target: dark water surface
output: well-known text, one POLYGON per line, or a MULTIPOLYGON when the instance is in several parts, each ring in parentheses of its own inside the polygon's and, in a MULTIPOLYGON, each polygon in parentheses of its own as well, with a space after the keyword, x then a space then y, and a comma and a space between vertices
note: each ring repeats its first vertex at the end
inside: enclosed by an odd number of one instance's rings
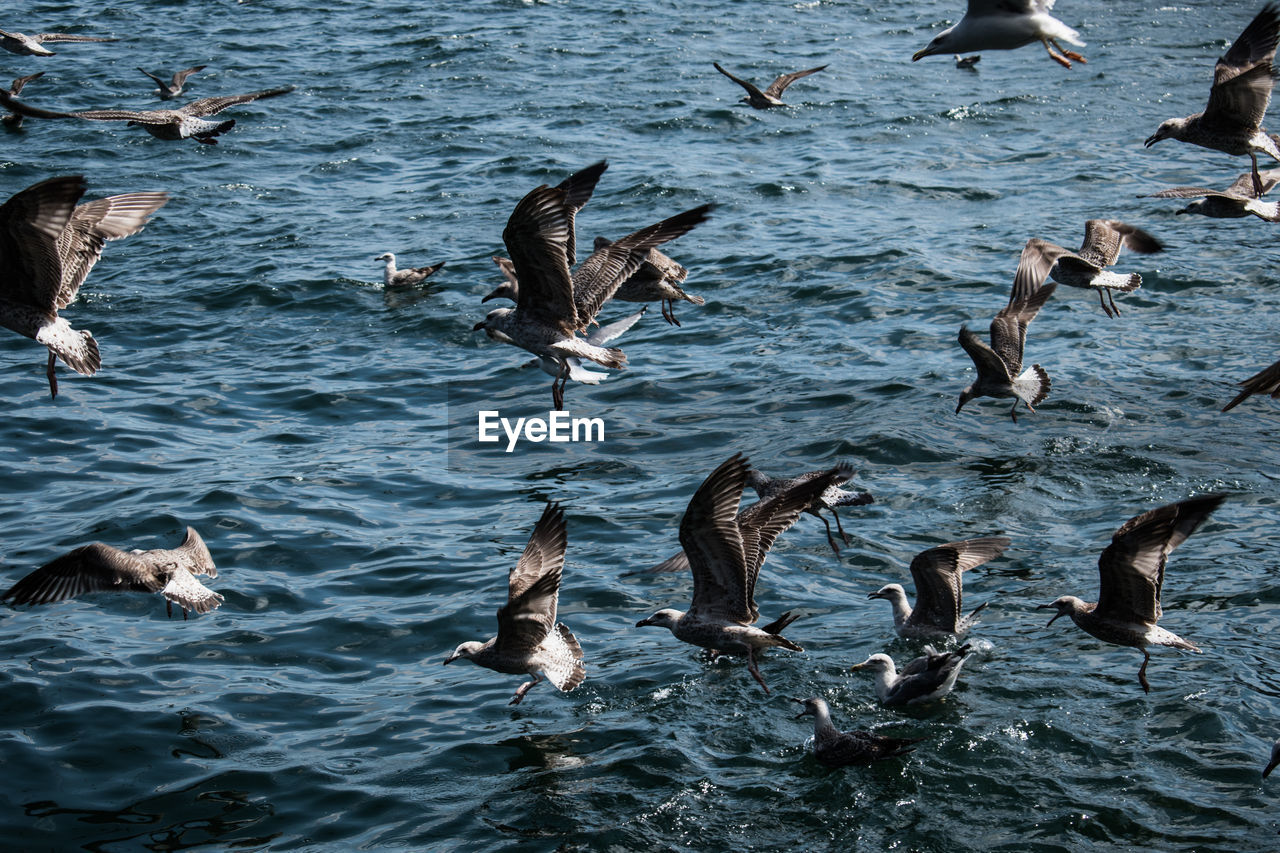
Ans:
POLYGON ((0 835, 10 849, 784 849, 1245 851, 1280 847, 1277 784, 1259 773, 1280 726, 1277 403, 1263 397, 1220 415, 1241 380, 1280 356, 1280 232, 1259 221, 1177 218, 1177 202, 1135 198, 1170 184, 1227 186, 1248 161, 1170 141, 1142 148, 1161 120, 1202 108, 1216 60, 1261 4, 1063 1, 1056 14, 1082 33, 1088 64, 1065 71, 1036 47, 984 55, 975 73, 909 56, 960 13, 960 0, 874 5, 864 2, 341 2, 10 3, 4 29, 117 34, 119 44, 61 45, 50 60, 2 54, 8 76, 47 71, 23 93, 31 104, 57 109, 155 105, 139 72, 208 64, 191 82, 191 98, 297 83, 295 94, 230 110, 238 125, 215 146, 162 142, 120 124, 29 120, 25 133, 0 135, 1 197, 52 175, 84 173, 94 196, 152 188, 173 194, 143 233, 111 245, 66 317, 99 339, 105 368, 90 380, 60 368, 61 395, 49 401, 42 347, 12 334, 0 335, 0 538, 4 583, 89 540, 150 549, 176 544, 186 523, 203 532, 218 565, 222 608, 199 618, 167 620, 159 597, 95 595, 45 608, 0 610, 0 835), (506 218, 522 194, 605 157, 611 164, 579 222, 579 238, 614 237, 704 201, 717 203, 713 219, 670 246, 706 306, 680 306, 681 329, 651 313, 622 340, 631 364, 599 386, 568 388, 570 412, 606 422, 603 444, 479 448, 473 413, 488 405, 511 417, 547 414, 550 379, 478 332, 506 218), (737 661, 708 664, 665 632, 631 627, 655 608, 688 603, 688 578, 625 575, 671 554, 686 501, 709 471, 738 449, 770 473, 793 473, 849 459, 877 503, 844 513, 853 542, 837 560, 809 516, 779 542, 756 591, 763 613, 804 612, 787 634, 807 650, 766 657, 767 698, 737 661), (1022 244, 1033 235, 1074 247, 1090 217, 1120 218, 1155 232, 1169 251, 1121 259, 1145 281, 1109 322, 1090 293, 1062 288, 1032 327, 1027 354, 1052 374, 1053 395, 1015 426, 998 400, 953 407, 973 368, 954 340, 961 323, 982 331, 1006 299, 1022 244), (878 707, 869 678, 845 670, 874 651, 911 655, 871 590, 904 578, 911 555, 942 540, 1008 534, 1014 547, 967 578, 968 602, 991 601, 974 636, 983 646, 946 702, 906 714, 878 707), (1136 685, 1137 651, 1104 645, 1034 607, 1064 593, 1095 596, 1097 556, 1119 524, 1144 509, 1212 490, 1233 496, 1170 560, 1162 624, 1204 647, 1204 654, 1154 650, 1147 696, 1136 685), (565 502, 570 533, 560 612, 588 653, 589 679, 570 695, 540 684, 518 709, 506 705, 520 679, 442 660, 460 641, 490 637, 510 569, 546 499, 565 502), (813 762, 789 696, 825 696, 838 724, 928 738, 908 760, 834 773, 813 762), (752 112, 711 61, 765 84, 779 71, 831 64, 788 90, 789 108, 752 112), (376 255, 390 249, 406 264, 449 263, 416 298, 383 294, 376 255))

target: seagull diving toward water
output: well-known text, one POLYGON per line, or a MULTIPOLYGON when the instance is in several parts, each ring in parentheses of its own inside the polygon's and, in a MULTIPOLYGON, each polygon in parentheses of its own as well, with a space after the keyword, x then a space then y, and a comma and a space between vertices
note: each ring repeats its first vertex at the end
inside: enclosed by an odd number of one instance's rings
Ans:
POLYGON ((14 54, 38 56, 51 56, 56 54, 43 46, 44 43, 62 43, 113 42, 119 39, 107 37, 98 37, 59 33, 43 33, 30 35, 18 32, 11 32, 0 30, 0 47, 14 54))
MULTIPOLYGON (((829 544, 838 557, 840 548, 832 535, 829 522, 820 512, 828 508, 836 519, 837 529, 847 546, 850 540, 843 530, 837 509, 841 506, 859 506, 874 503, 874 498, 870 493, 849 491, 840 487, 840 483, 834 483, 814 498, 803 512, 819 518, 824 523, 829 544)), ((747 484, 754 489, 759 497, 763 500, 798 486, 811 479, 827 476, 828 471, 815 471, 806 473, 794 478, 772 478, 753 467, 748 474, 747 484)))
MULTIPOLYGON (((26 84, 41 77, 45 72, 41 71, 33 74, 17 78, 12 83, 8 91, 9 95, 15 97, 22 91, 26 84)), ((13 112, 0 117, 0 122, 10 128, 15 130, 21 127, 23 120, 23 116, 13 112)))
POLYGON ((1267 3, 1216 64, 1208 102, 1204 112, 1183 118, 1168 118, 1144 143, 1147 148, 1164 139, 1171 138, 1237 156, 1248 155, 1251 160, 1254 198, 1263 194, 1263 186, 1258 170, 1257 155, 1260 151, 1280 161, 1280 149, 1275 138, 1262 128, 1274 83, 1273 61, 1280 33, 1280 13, 1274 3, 1267 3))
POLYGON ((442 662, 446 665, 458 659, 467 659, 478 665, 506 674, 527 674, 533 679, 519 686, 509 705, 519 704, 527 692, 546 677, 557 689, 568 692, 577 687, 585 678, 582 649, 568 626, 556 622, 558 597, 567 543, 566 525, 561 507, 553 502, 546 505, 516 566, 508 574, 508 601, 497 613, 498 635, 484 642, 472 641, 462 643, 442 662))
POLYGON ((1042 43, 1052 59, 1067 68, 1071 68, 1071 60, 1087 63, 1081 54, 1061 47, 1059 40, 1078 46, 1084 46, 1077 32, 1049 14, 1054 5, 1054 0, 968 0, 966 13, 958 23, 934 37, 928 45, 911 56, 913 61, 935 54, 960 54, 972 51, 1012 50, 1037 41, 1042 43))
POLYGON ((542 185, 529 192, 515 208, 502 235, 520 284, 516 308, 496 308, 472 328, 485 331, 489 337, 561 363, 560 377, 551 385, 555 409, 563 408, 563 391, 568 378, 567 356, 585 358, 609 368, 621 369, 627 358, 620 349, 598 347, 576 336, 593 321, 598 309, 641 264, 650 249, 682 235, 706 219, 712 206, 703 205, 647 227, 593 253, 571 273, 569 266, 573 242, 575 208, 570 193, 562 187, 542 185))
POLYGON ((1246 172, 1239 175, 1230 187, 1222 191, 1199 187, 1176 187, 1138 197, 1163 198, 1197 198, 1186 207, 1176 211, 1176 215, 1187 214, 1196 214, 1212 218, 1242 218, 1251 215, 1268 222, 1280 222, 1280 202, 1264 201, 1260 197, 1275 187, 1280 177, 1280 170, 1273 169, 1260 171, 1261 192, 1256 194, 1252 173, 1246 172))
POLYGON ((1276 399, 1280 399, 1280 360, 1253 376, 1239 383, 1244 389, 1221 410, 1224 412, 1229 411, 1254 394, 1267 394, 1276 399))
POLYGON ((1159 645, 1200 652, 1197 646, 1156 624, 1162 613, 1160 598, 1168 555, 1192 534, 1226 498, 1225 494, 1214 494, 1156 508, 1131 519, 1119 528, 1099 559, 1100 587, 1098 603, 1087 603, 1074 596, 1063 596, 1037 609, 1057 609, 1049 624, 1067 614, 1082 630, 1105 642, 1139 648, 1144 658, 1138 677, 1144 692, 1151 692, 1145 673, 1150 659, 1147 646, 1159 645))
POLYGON ((398 288, 409 287, 420 283, 437 271, 445 266, 445 261, 435 264, 420 268, 397 269, 396 262, 396 256, 389 251, 379 256, 374 260, 385 262, 384 275, 384 288, 398 288))
POLYGON ((896 738, 883 736, 864 731, 840 731, 832 724, 828 705, 822 698, 792 699, 805 707, 794 718, 798 720, 809 714, 814 717, 814 731, 813 754, 816 760, 829 767, 840 767, 854 765, 868 765, 876 761, 897 757, 913 751, 913 745, 921 740, 917 738, 896 738))
POLYGON ((1116 220, 1091 219, 1086 222, 1084 240, 1079 250, 1074 252, 1047 241, 1033 238, 1027 242, 1020 262, 1033 266, 1034 280, 1043 281, 1047 274, 1059 283, 1078 288, 1097 290, 1103 312, 1110 318, 1120 313, 1112 295, 1112 291, 1131 292, 1141 287, 1141 276, 1137 274, 1120 274, 1105 270, 1117 261, 1122 249, 1126 247, 1136 252, 1150 254, 1162 251, 1164 246, 1146 231, 1116 220), (1111 306, 1103 301, 1104 293, 1111 306))
POLYGON ((140 126, 153 137, 166 140, 193 138, 203 144, 216 144, 216 137, 230 130, 235 124, 235 120, 209 121, 203 117, 217 114, 232 106, 286 94, 294 90, 294 85, 241 95, 217 96, 197 100, 176 109, 144 110, 111 109, 62 112, 39 109, 15 100, 5 92, 0 91, 0 104, 22 115, 35 118, 54 119, 76 118, 101 121, 124 121, 131 125, 140 126))
POLYGON ((89 331, 73 329, 57 312, 75 300, 78 290, 101 255, 106 241, 130 236, 143 229, 151 214, 166 203, 168 195, 162 192, 137 192, 99 199, 82 205, 75 205, 87 188, 83 176, 51 178, 20 191, 0 206, 0 325, 44 344, 49 350, 47 371, 51 396, 56 397, 55 356, 81 375, 92 375, 102 366, 97 343, 89 331))
POLYGON ((737 513, 749 470, 748 460, 739 452, 720 465, 696 490, 680 523, 679 537, 695 582, 690 610, 661 609, 635 625, 667 627, 677 639, 717 653, 747 657, 749 671, 767 694, 769 689, 758 669, 756 653, 777 645, 797 652, 803 649, 779 633, 797 617, 789 612, 762 628, 753 627, 760 615, 753 596, 760 570, 777 536, 790 527, 816 495, 849 472, 838 466, 822 476, 761 502, 752 514, 737 513))
POLYGON ((159 593, 165 597, 169 616, 175 603, 181 608, 185 619, 189 610, 202 614, 218 607, 224 597, 202 585, 196 576, 217 577, 217 571, 206 545, 194 528, 187 526, 184 540, 176 549, 134 550, 127 552, 102 543, 81 546, 45 565, 21 579, 0 597, 14 605, 44 604, 65 600, 84 593, 130 591, 159 593))
POLYGON ((173 73, 170 81, 165 81, 160 77, 151 73, 140 67, 136 69, 156 83, 158 87, 157 92, 161 100, 169 100, 179 95, 183 92, 186 80, 193 74, 205 69, 206 65, 199 65, 173 73))
POLYGON ((962 574, 1001 555, 1011 542, 1007 537, 991 536, 953 542, 921 552, 913 558, 910 568, 916 590, 916 606, 909 606, 904 588, 898 583, 889 584, 866 597, 890 601, 892 606, 895 629, 903 637, 936 638, 964 634, 976 621, 976 616, 987 604, 982 604, 967 616, 962 616, 962 574))
POLYGON ((712 63, 717 71, 742 87, 748 93, 740 100, 756 109, 765 109, 785 105, 781 98, 784 91, 797 80, 823 70, 829 66, 825 65, 805 70, 781 74, 763 91, 750 82, 735 76, 716 63, 712 63))
POLYGON ((1016 398, 1010 413, 1015 423, 1018 401, 1024 402, 1030 411, 1049 395, 1051 384, 1047 372, 1037 363, 1021 373, 1027 327, 1056 288, 1056 283, 1044 284, 1049 269, 1042 263, 1039 250, 1029 240, 1022 253, 1008 303, 996 316, 990 324, 990 347, 964 326, 959 333, 959 343, 973 360, 978 378, 961 392, 956 410, 957 415, 969 400, 982 396, 1016 398))
POLYGON ((879 653, 872 655, 864 662, 850 667, 851 671, 871 669, 876 675, 875 689, 879 700, 885 706, 899 706, 924 703, 940 699, 952 691, 964 661, 972 646, 967 643, 953 651, 940 653, 931 646, 926 646, 922 655, 909 662, 899 674, 889 655, 879 653))

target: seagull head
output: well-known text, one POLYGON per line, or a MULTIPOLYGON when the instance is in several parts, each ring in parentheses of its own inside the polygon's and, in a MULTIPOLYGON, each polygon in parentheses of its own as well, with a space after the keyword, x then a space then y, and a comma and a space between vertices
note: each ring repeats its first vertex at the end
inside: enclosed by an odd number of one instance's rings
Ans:
POLYGON ((514 309, 506 308, 492 309, 486 316, 485 319, 474 326, 472 331, 483 330, 492 339, 507 343, 515 343, 512 339, 504 330, 508 315, 514 313, 514 309))
POLYGON ((518 301, 518 292, 514 286, 508 282, 504 282, 480 300, 483 303, 493 299, 504 298, 513 301, 518 301))
POLYGON ((458 658, 471 659, 483 648, 485 644, 477 641, 468 641, 459 645, 452 654, 447 657, 442 664, 447 665, 458 658))
POLYGON ((850 667, 850 671, 859 671, 864 669, 868 669, 878 673, 883 672, 895 673, 896 669, 892 659, 888 655, 881 653, 871 655, 866 661, 850 667))
POLYGON ((974 391, 974 385, 971 384, 963 389, 959 396, 957 406, 955 411, 958 415, 965 404, 979 395, 974 391))
POLYGON ((1071 615, 1084 609, 1085 606, 1082 600, 1074 596, 1062 596, 1051 603, 1039 605, 1036 609, 1055 609, 1058 611, 1049 621, 1046 626, 1051 625, 1058 618, 1064 615, 1071 615))
POLYGON ((684 614, 678 610, 670 609, 662 609, 636 623, 636 627, 653 626, 664 627, 670 630, 674 630, 676 624, 684 614))
POLYGON ((387 252, 376 257, 374 261, 382 261, 394 263, 395 261, 395 257, 393 253, 387 252))
POLYGON ((819 716, 821 711, 829 714, 826 703, 823 699, 814 697, 813 698, 803 699, 792 697, 792 701, 804 705, 803 709, 792 719, 800 719, 807 715, 819 716))
POLYGON ((905 600, 906 596, 904 587, 896 583, 892 583, 884 586, 880 589, 867 595, 868 600, 879 599, 893 601, 900 599, 905 600))
POLYGON ((1156 132, 1145 140, 1144 146, 1149 147, 1162 140, 1168 138, 1179 138, 1187 120, 1179 118, 1172 118, 1163 122, 1158 128, 1156 132))
POLYGON ((927 46, 919 50, 912 55, 912 62, 917 61, 922 58, 928 56, 947 53, 957 53, 951 47, 951 35, 955 28, 954 26, 945 30, 931 40, 927 46))

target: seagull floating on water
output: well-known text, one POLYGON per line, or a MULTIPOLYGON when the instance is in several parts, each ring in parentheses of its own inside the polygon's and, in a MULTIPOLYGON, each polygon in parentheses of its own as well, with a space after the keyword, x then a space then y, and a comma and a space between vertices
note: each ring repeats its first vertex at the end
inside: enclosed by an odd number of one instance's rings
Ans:
POLYGON ((1199 187, 1176 187, 1138 197, 1165 198, 1199 198, 1175 214, 1196 214, 1212 218, 1241 218, 1252 215, 1268 222, 1280 222, 1280 203, 1262 200, 1261 196, 1272 190, 1280 179, 1280 169, 1260 171, 1261 192, 1256 194, 1251 171, 1240 174, 1229 188, 1222 191, 1199 187))
POLYGON ((1097 291, 1102 309, 1109 318, 1120 314, 1112 296, 1113 291, 1131 292, 1141 287, 1142 277, 1137 274, 1119 274, 1105 269, 1117 261, 1122 249, 1126 247, 1136 252, 1150 254, 1162 251, 1164 246, 1146 231, 1116 220, 1091 219, 1086 222, 1084 240, 1079 250, 1074 252, 1044 240, 1033 238, 1026 243, 1020 264, 1032 265, 1034 279, 1042 282, 1047 274, 1060 284, 1097 291), (1103 300, 1104 294, 1111 307, 1103 300))
POLYGON ((374 259, 385 262, 384 275, 384 288, 398 288, 409 287, 420 283, 446 265, 442 262, 420 268, 397 269, 396 256, 390 252, 386 252, 374 259))
POLYGON ((29 106, 0 91, 0 104, 28 117, 51 119, 75 118, 99 121, 124 121, 131 125, 140 126, 153 137, 165 140, 195 139, 203 144, 216 144, 216 137, 230 130, 235 124, 235 120, 209 121, 203 117, 217 114, 232 106, 287 94, 294 90, 294 85, 245 94, 203 98, 174 109, 144 110, 110 109, 67 112, 50 111, 29 106))
MULTIPOLYGON (((41 77, 45 72, 41 71, 33 74, 17 78, 12 83, 7 93, 14 98, 24 89, 25 85, 41 77)), ((21 127, 23 122, 23 116, 13 111, 0 118, 0 122, 11 129, 15 130, 21 127)))
POLYGON ((1052 59, 1067 68, 1071 68, 1071 60, 1086 63, 1085 57, 1062 47, 1059 40, 1078 46, 1084 46, 1077 32, 1049 14, 1054 5, 1054 0, 968 0, 965 14, 959 22, 933 38, 929 44, 912 56, 912 61, 936 54, 960 54, 971 51, 1012 50, 1037 41, 1042 43, 1052 59))
POLYGON ((756 653, 777 645, 798 652, 804 650, 779 633, 798 616, 788 612, 762 628, 752 626, 760 616, 753 595, 759 572, 774 542, 796 519, 815 496, 848 472, 837 466, 826 474, 761 502, 753 513, 737 513, 749 470, 748 460, 739 452, 720 465, 698 488, 688 505, 680 524, 679 537, 694 579, 693 598, 688 612, 665 608, 638 622, 636 627, 655 626, 668 628, 677 639, 718 653, 747 657, 749 671, 767 694, 769 689, 758 669, 756 653))
POLYGON ((123 238, 141 231, 151 214, 168 201, 166 192, 139 192, 112 196, 76 206, 87 187, 82 175, 48 179, 21 191, 0 206, 0 324, 49 347, 47 374, 51 395, 56 398, 55 356, 81 375, 92 375, 102 366, 98 346, 90 331, 73 329, 57 312, 71 303, 102 252, 105 241, 123 238))
POLYGON ((563 512, 557 503, 551 502, 544 509, 516 566, 509 573, 507 603, 497 612, 498 630, 497 636, 484 642, 472 641, 462 643, 442 662, 446 665, 458 659, 467 659, 480 666, 506 674, 527 674, 533 679, 520 685, 509 704, 519 704, 527 692, 546 677, 559 691, 572 691, 586 678, 582 649, 568 626, 556 622, 558 597, 567 543, 566 527, 563 512))
POLYGON ((1253 376, 1239 383, 1244 389, 1230 402, 1221 410, 1224 412, 1229 411, 1254 394, 1267 394, 1276 399, 1280 399, 1280 360, 1253 376))
POLYGON ((1253 193, 1255 197, 1262 195, 1263 189, 1257 163, 1257 155, 1260 151, 1280 161, 1280 148, 1275 137, 1265 131, 1262 127, 1274 83, 1273 61, 1280 33, 1280 13, 1274 3, 1267 3, 1216 64, 1208 102, 1204 112, 1183 118, 1168 118, 1144 143, 1147 148, 1167 137, 1237 156, 1249 155, 1252 165, 1253 193))
POLYGON ((169 616, 175 603, 181 608, 185 619, 189 610, 202 614, 218 607, 225 598, 202 585, 196 576, 217 577, 217 570, 205 543, 195 529, 187 526, 184 541, 176 549, 137 550, 125 551, 99 542, 79 547, 32 572, 17 582, 0 597, 14 605, 45 604, 65 600, 84 593, 130 591, 159 593, 165 597, 169 616))
POLYGON ((967 616, 962 616, 962 576, 964 572, 981 565, 1001 555, 1012 541, 1006 537, 988 536, 949 543, 918 553, 909 565, 916 591, 916 603, 914 609, 908 604, 905 590, 900 584, 891 583, 868 595, 868 599, 888 600, 892 605, 895 630, 903 637, 930 638, 953 636, 965 633, 976 621, 976 616, 987 604, 982 604, 967 616))
POLYGON ((735 76, 726 70, 716 62, 712 62, 717 71, 742 87, 748 93, 740 100, 756 109, 765 109, 785 105, 781 98, 784 91, 797 80, 825 69, 825 65, 801 71, 781 74, 763 91, 750 82, 735 76))
MULTIPOLYGON (((834 483, 817 495, 803 511, 823 521, 829 543, 835 553, 839 556, 839 547, 832 535, 829 523, 820 511, 828 508, 836 519, 837 529, 847 546, 850 540, 843 530, 837 510, 839 506, 860 506, 874 503, 874 498, 870 493, 849 491, 840 487, 840 483, 834 483)), ((747 483, 762 500, 796 487, 812 479, 828 476, 828 471, 815 471, 806 473, 794 478, 772 478, 757 469, 752 468, 748 475, 747 483)))
POLYGON ((990 323, 990 347, 962 325, 959 335, 959 343, 972 359, 977 372, 977 379, 961 391, 956 411, 957 415, 969 400, 982 396, 1016 398, 1010 413, 1015 423, 1018 401, 1023 402, 1030 411, 1049 395, 1051 385, 1048 373, 1037 363, 1021 373, 1027 327, 1056 288, 1056 283, 1044 284, 1048 271, 1039 260, 1039 253, 1029 242, 1022 254, 1008 303, 990 323))
POLYGON ((140 67, 136 69, 155 82, 158 86, 157 93, 161 100, 169 100, 179 95, 183 92, 186 80, 193 74, 205 69, 206 65, 199 65, 173 73, 170 81, 165 81, 160 77, 151 73, 140 67))
POLYGON ((1134 517, 1119 528, 1099 559, 1100 589, 1098 603, 1087 603, 1074 596, 1063 596, 1037 609, 1057 609, 1049 624, 1066 614, 1084 631, 1105 642, 1139 648, 1145 658, 1137 677, 1145 692, 1151 692, 1145 673, 1150 659, 1147 646, 1159 645, 1200 652, 1194 644, 1157 625, 1162 612, 1160 597, 1168 555, 1192 534, 1226 498, 1225 494, 1213 494, 1163 506, 1134 517))
POLYGON ((0 30, 0 47, 14 54, 38 56, 52 56, 56 53, 43 47, 43 43, 64 43, 115 42, 117 38, 88 36, 62 33, 43 33, 30 35, 18 32, 11 32, 0 30))
POLYGON ((854 765, 868 765, 876 761, 897 757, 913 751, 913 745, 923 739, 887 737, 864 731, 839 731, 831 722, 829 707, 823 699, 815 698, 792 700, 805 706, 803 710, 794 717, 798 720, 809 714, 814 717, 814 731, 813 754, 816 760, 829 767, 840 767, 854 765))
POLYGON ((952 651, 939 652, 931 646, 925 646, 924 654, 909 662, 899 674, 892 659, 886 654, 876 653, 863 662, 850 667, 851 671, 870 669, 876 674, 875 688, 879 701, 887 707, 920 704, 940 699, 952 691, 964 661, 972 646, 967 643, 952 651))

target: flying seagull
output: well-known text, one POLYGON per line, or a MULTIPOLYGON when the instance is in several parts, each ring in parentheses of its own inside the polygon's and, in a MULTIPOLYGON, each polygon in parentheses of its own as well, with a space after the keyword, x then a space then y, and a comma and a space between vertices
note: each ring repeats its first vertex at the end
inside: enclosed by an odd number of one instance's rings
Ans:
MULTIPOLYGON (((822 509, 829 509, 836 520, 837 528, 845 544, 849 545, 849 538, 843 530, 837 508, 843 506, 859 506, 874 503, 874 498, 870 493, 849 491, 840 487, 840 483, 834 483, 814 498, 803 512, 819 518, 824 523, 829 544, 838 556, 840 549, 831 532, 830 524, 822 513, 822 509)), ((754 468, 748 474, 747 483, 762 500, 795 487, 811 479, 827 476, 827 471, 812 471, 793 478, 773 478, 754 468)))
POLYGON ((235 120, 209 121, 203 117, 215 115, 232 106, 286 94, 294 90, 294 85, 240 95, 216 96, 196 100, 176 109, 140 110, 115 109, 66 112, 50 111, 29 106, 0 91, 0 104, 28 117, 51 119, 77 118, 100 121, 124 121, 131 125, 140 126, 153 137, 165 140, 193 138, 203 144, 216 144, 216 137, 230 130, 235 124, 235 120))
POLYGON ((559 691, 572 691, 586 678, 582 649, 568 626, 556 622, 558 597, 567 542, 566 527, 563 512, 557 503, 551 502, 544 509, 516 566, 508 573, 508 602, 497 613, 498 635, 484 642, 472 641, 462 643, 442 662, 446 665, 458 659, 467 659, 480 666, 506 674, 527 674, 533 679, 520 685, 509 704, 519 704, 527 692, 546 677, 559 691))
POLYGON ((30 35, 18 32, 11 32, 0 30, 0 47, 14 54, 38 56, 51 56, 56 54, 43 46, 44 43, 101 42, 112 42, 119 40, 115 38, 99 37, 59 33, 43 33, 30 35))
POLYGON ((218 607, 224 597, 203 586, 196 576, 217 577, 217 570, 205 543, 193 527, 187 527, 184 541, 176 549, 134 550, 127 552, 103 543, 94 543, 79 547, 23 577, 0 597, 14 605, 44 604, 65 600, 84 593, 130 591, 159 593, 165 597, 167 612, 171 616, 174 603, 181 608, 185 619, 189 610, 202 614, 218 607))
POLYGON ((876 761, 897 757, 913 751, 913 745, 922 739, 887 737, 864 731, 839 731, 831 722, 829 707, 823 699, 815 698, 792 700, 805 706, 794 718, 798 720, 809 714, 814 717, 814 731, 813 754, 816 760, 829 767, 840 767, 854 765, 868 765, 876 761))
POLYGON ((162 192, 137 192, 108 197, 77 206, 87 186, 82 175, 49 179, 22 190, 0 206, 0 324, 49 347, 47 374, 51 395, 56 398, 55 356, 81 375, 92 375, 102 366, 97 344, 89 330, 74 330, 57 312, 71 303, 102 252, 105 241, 126 237, 141 231, 151 214, 166 203, 168 195, 162 192))
POLYGON ((155 82, 158 87, 157 92, 161 100, 169 100, 179 95, 183 92, 187 78, 193 74, 205 69, 206 65, 198 65, 187 69, 175 72, 169 81, 165 81, 160 77, 151 73, 140 67, 136 69, 155 82))
MULTIPOLYGON (((17 78, 12 83, 8 91, 9 96, 16 97, 22 91, 26 84, 41 77, 45 72, 41 71, 33 74, 17 78)), ((8 127, 15 130, 21 127, 23 120, 23 116, 17 113, 11 112, 0 118, 0 121, 8 127)))
POLYGON ((1280 161, 1280 150, 1275 139, 1262 128, 1274 83, 1273 61, 1280 32, 1280 13, 1274 3, 1267 3, 1216 64, 1208 102, 1203 112, 1188 117, 1166 119, 1144 143, 1147 148, 1163 139, 1170 138, 1238 156, 1249 155, 1252 165, 1253 193, 1255 197, 1262 195, 1263 185, 1258 170, 1257 155, 1260 151, 1280 161))
POLYGON ((1254 394, 1267 394, 1276 399, 1280 399, 1280 360, 1253 376, 1239 383, 1244 389, 1221 410, 1224 412, 1229 411, 1254 394))
POLYGON ((1044 240, 1033 238, 1027 243, 1020 263, 1033 265, 1035 279, 1042 281, 1047 274, 1060 284, 1097 291, 1102 309, 1108 317, 1115 317, 1120 313, 1112 295, 1113 291, 1132 292, 1141 286, 1141 276, 1137 274, 1119 274, 1104 269, 1116 263, 1123 248, 1145 254, 1159 253, 1165 247, 1146 231, 1116 220, 1090 219, 1085 224, 1085 237, 1080 249, 1074 252, 1044 240), (1104 294, 1111 307, 1103 299, 1104 294))
POLYGON ((997 313, 990 326, 990 347, 965 327, 960 330, 959 343, 973 361, 977 372, 977 379, 961 391, 956 411, 957 415, 969 400, 982 396, 1016 398, 1010 413, 1015 423, 1018 402, 1023 402, 1031 412, 1048 395, 1052 386, 1047 372, 1037 363, 1021 373, 1027 327, 1056 288, 1056 283, 1044 284, 1048 269, 1044 267, 1038 250, 1029 240, 1022 253, 1008 304, 997 313))
POLYGON ((1159 507, 1131 519, 1119 528, 1099 559, 1100 585, 1099 598, 1096 603, 1087 603, 1074 596, 1063 596, 1038 608, 1057 610, 1048 625, 1066 614, 1084 631, 1105 642, 1139 648, 1145 657, 1137 677, 1145 692, 1151 692, 1145 673, 1150 659, 1147 646, 1159 645, 1200 652, 1194 644, 1157 625, 1162 612, 1160 597, 1168 555, 1192 534, 1226 498, 1225 494, 1213 494, 1159 507))
POLYGON ((1059 40, 1078 46, 1084 46, 1077 32, 1049 14, 1054 5, 1054 0, 968 0, 966 12, 959 22, 932 39, 928 45, 911 56, 913 61, 936 54, 961 54, 972 51, 1011 50, 1039 41, 1043 44, 1052 59, 1067 68, 1071 68, 1071 61, 1087 62, 1081 54, 1062 47, 1059 40))
POLYGON ((872 655, 865 662, 851 666, 851 672, 865 669, 873 671, 876 677, 875 688, 879 701, 887 707, 920 704, 940 699, 952 691, 964 661, 972 646, 967 643, 953 651, 939 652, 931 646, 925 646, 924 654, 910 661, 899 674, 889 655, 879 653, 872 655))
POLYGON ((801 71, 781 74, 763 91, 750 82, 735 76, 716 63, 712 63, 716 70, 742 87, 748 94, 740 100, 756 109, 765 109, 784 105, 781 96, 788 87, 797 80, 825 69, 827 65, 817 67, 801 71))
POLYGON ((1260 198, 1275 187, 1280 177, 1280 170, 1273 169, 1260 172, 1262 192, 1256 194, 1252 173, 1246 172, 1239 175, 1229 188, 1221 191, 1199 187, 1176 187, 1138 197, 1163 198, 1196 198, 1186 207, 1179 210, 1175 214, 1196 214, 1212 218, 1242 218, 1251 215, 1268 222, 1280 222, 1280 202, 1264 201, 1260 198))
POLYGON ((981 565, 1001 555, 1011 542, 1007 537, 989 536, 948 543, 919 553, 911 561, 910 570, 916 590, 915 608, 909 605, 904 588, 900 584, 891 583, 868 595, 868 599, 888 600, 892 605, 895 630, 903 637, 932 638, 964 634, 976 620, 976 616, 987 604, 982 604, 967 616, 962 615, 962 576, 964 572, 981 565))
POLYGON ((780 634, 797 616, 788 612, 763 628, 753 626, 760 616, 753 595, 760 569, 777 537, 790 526, 818 493, 849 472, 837 465, 824 477, 816 478, 762 502, 749 517, 737 513, 749 470, 748 460, 737 452, 709 475, 692 497, 680 524, 679 537, 694 579, 692 602, 687 612, 665 608, 638 622, 636 627, 655 626, 668 628, 677 639, 720 653, 747 658, 749 671, 767 694, 769 689, 758 669, 756 653, 775 645, 799 652, 802 648, 780 634))
POLYGON ((389 251, 379 256, 374 260, 385 262, 384 275, 384 288, 398 288, 409 287, 420 283, 437 271, 445 266, 445 261, 435 264, 420 268, 397 269, 396 262, 396 256, 389 251))

